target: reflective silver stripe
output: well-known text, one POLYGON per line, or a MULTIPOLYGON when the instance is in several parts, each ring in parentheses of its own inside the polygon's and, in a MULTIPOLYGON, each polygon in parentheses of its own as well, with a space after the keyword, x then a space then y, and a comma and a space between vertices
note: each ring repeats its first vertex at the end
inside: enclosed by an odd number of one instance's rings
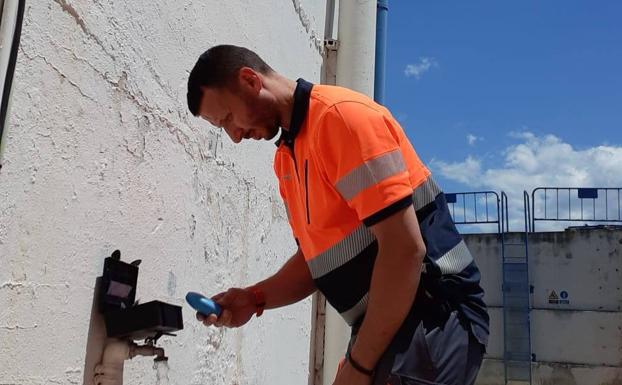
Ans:
POLYGON ((405 163, 401 153, 400 148, 396 150, 386 153, 374 159, 365 162, 338 180, 335 186, 345 200, 350 200, 363 190, 378 183, 383 180, 406 170, 405 163))
POLYGON ((358 303, 348 310, 340 314, 347 323, 351 326, 357 321, 360 316, 364 314, 367 308, 368 300, 368 293, 366 293, 358 303))
POLYGON ((442 257, 435 261, 439 267, 442 274, 456 274, 460 272, 470 264, 473 260, 472 255, 462 239, 460 242, 444 255, 442 257))
POLYGON ((367 247, 375 241, 375 237, 371 231, 363 224, 350 234, 333 246, 327 250, 308 261, 308 266, 314 280, 343 265, 355 257, 367 247))
POLYGON ((442 191, 430 175, 424 183, 423 183, 416 188, 413 193, 414 209, 416 211, 424 207, 435 200, 436 198, 442 191))

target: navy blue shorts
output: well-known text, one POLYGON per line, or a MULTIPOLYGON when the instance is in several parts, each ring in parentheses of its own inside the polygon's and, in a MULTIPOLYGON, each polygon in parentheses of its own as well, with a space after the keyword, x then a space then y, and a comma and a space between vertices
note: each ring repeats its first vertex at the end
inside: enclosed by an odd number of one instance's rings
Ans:
MULTIPOLYGON (((470 325, 457 310, 446 307, 427 304, 419 306, 414 306, 402 326, 376 366, 373 385, 474 385, 486 349, 472 334, 470 325)), ((354 327, 352 336, 348 349, 353 345, 358 327, 354 327)))

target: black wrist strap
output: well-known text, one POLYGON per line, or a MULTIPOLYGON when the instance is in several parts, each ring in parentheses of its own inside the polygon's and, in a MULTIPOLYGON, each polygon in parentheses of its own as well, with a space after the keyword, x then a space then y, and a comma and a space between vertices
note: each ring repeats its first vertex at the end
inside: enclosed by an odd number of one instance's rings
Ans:
POLYGON ((354 369, 367 376, 372 377, 374 374, 374 370, 370 370, 365 368, 356 361, 353 358, 349 350, 346 354, 346 358, 349 363, 354 369))

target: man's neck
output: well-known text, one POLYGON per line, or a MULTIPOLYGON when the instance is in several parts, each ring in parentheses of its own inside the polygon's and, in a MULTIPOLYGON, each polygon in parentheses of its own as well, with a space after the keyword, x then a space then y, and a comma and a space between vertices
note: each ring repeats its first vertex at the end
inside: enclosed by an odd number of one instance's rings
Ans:
POLYGON ((289 130, 291 123, 292 112, 294 103, 294 94, 297 84, 296 82, 281 75, 276 73, 264 79, 264 84, 269 91, 274 95, 275 102, 275 106, 278 112, 280 125, 283 130, 289 130))

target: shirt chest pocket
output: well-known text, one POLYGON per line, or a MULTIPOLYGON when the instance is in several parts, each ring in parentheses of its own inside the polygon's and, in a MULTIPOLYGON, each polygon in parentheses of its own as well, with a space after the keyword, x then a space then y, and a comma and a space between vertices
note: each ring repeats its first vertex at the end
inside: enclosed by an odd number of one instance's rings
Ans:
POLYGON ((306 198, 307 194, 305 190, 305 173, 304 169, 297 165, 293 156, 289 152, 281 155, 280 161, 279 180, 280 187, 284 197, 290 223, 296 232, 303 230, 308 221, 307 218, 306 198))
POLYGON ((284 193, 290 221, 296 232, 310 230, 320 230, 336 227, 355 214, 349 207, 332 185, 323 176, 320 169, 311 157, 302 157, 297 162, 291 154, 286 154, 282 160, 279 182, 284 193))
POLYGON ((293 225, 300 228, 309 228, 314 222, 314 217, 313 212, 317 200, 319 203, 323 201, 321 193, 317 191, 317 176, 317 170, 309 158, 302 159, 297 164, 291 156, 288 161, 284 162, 281 175, 280 182, 285 195, 286 205, 288 209, 288 214, 293 225))

